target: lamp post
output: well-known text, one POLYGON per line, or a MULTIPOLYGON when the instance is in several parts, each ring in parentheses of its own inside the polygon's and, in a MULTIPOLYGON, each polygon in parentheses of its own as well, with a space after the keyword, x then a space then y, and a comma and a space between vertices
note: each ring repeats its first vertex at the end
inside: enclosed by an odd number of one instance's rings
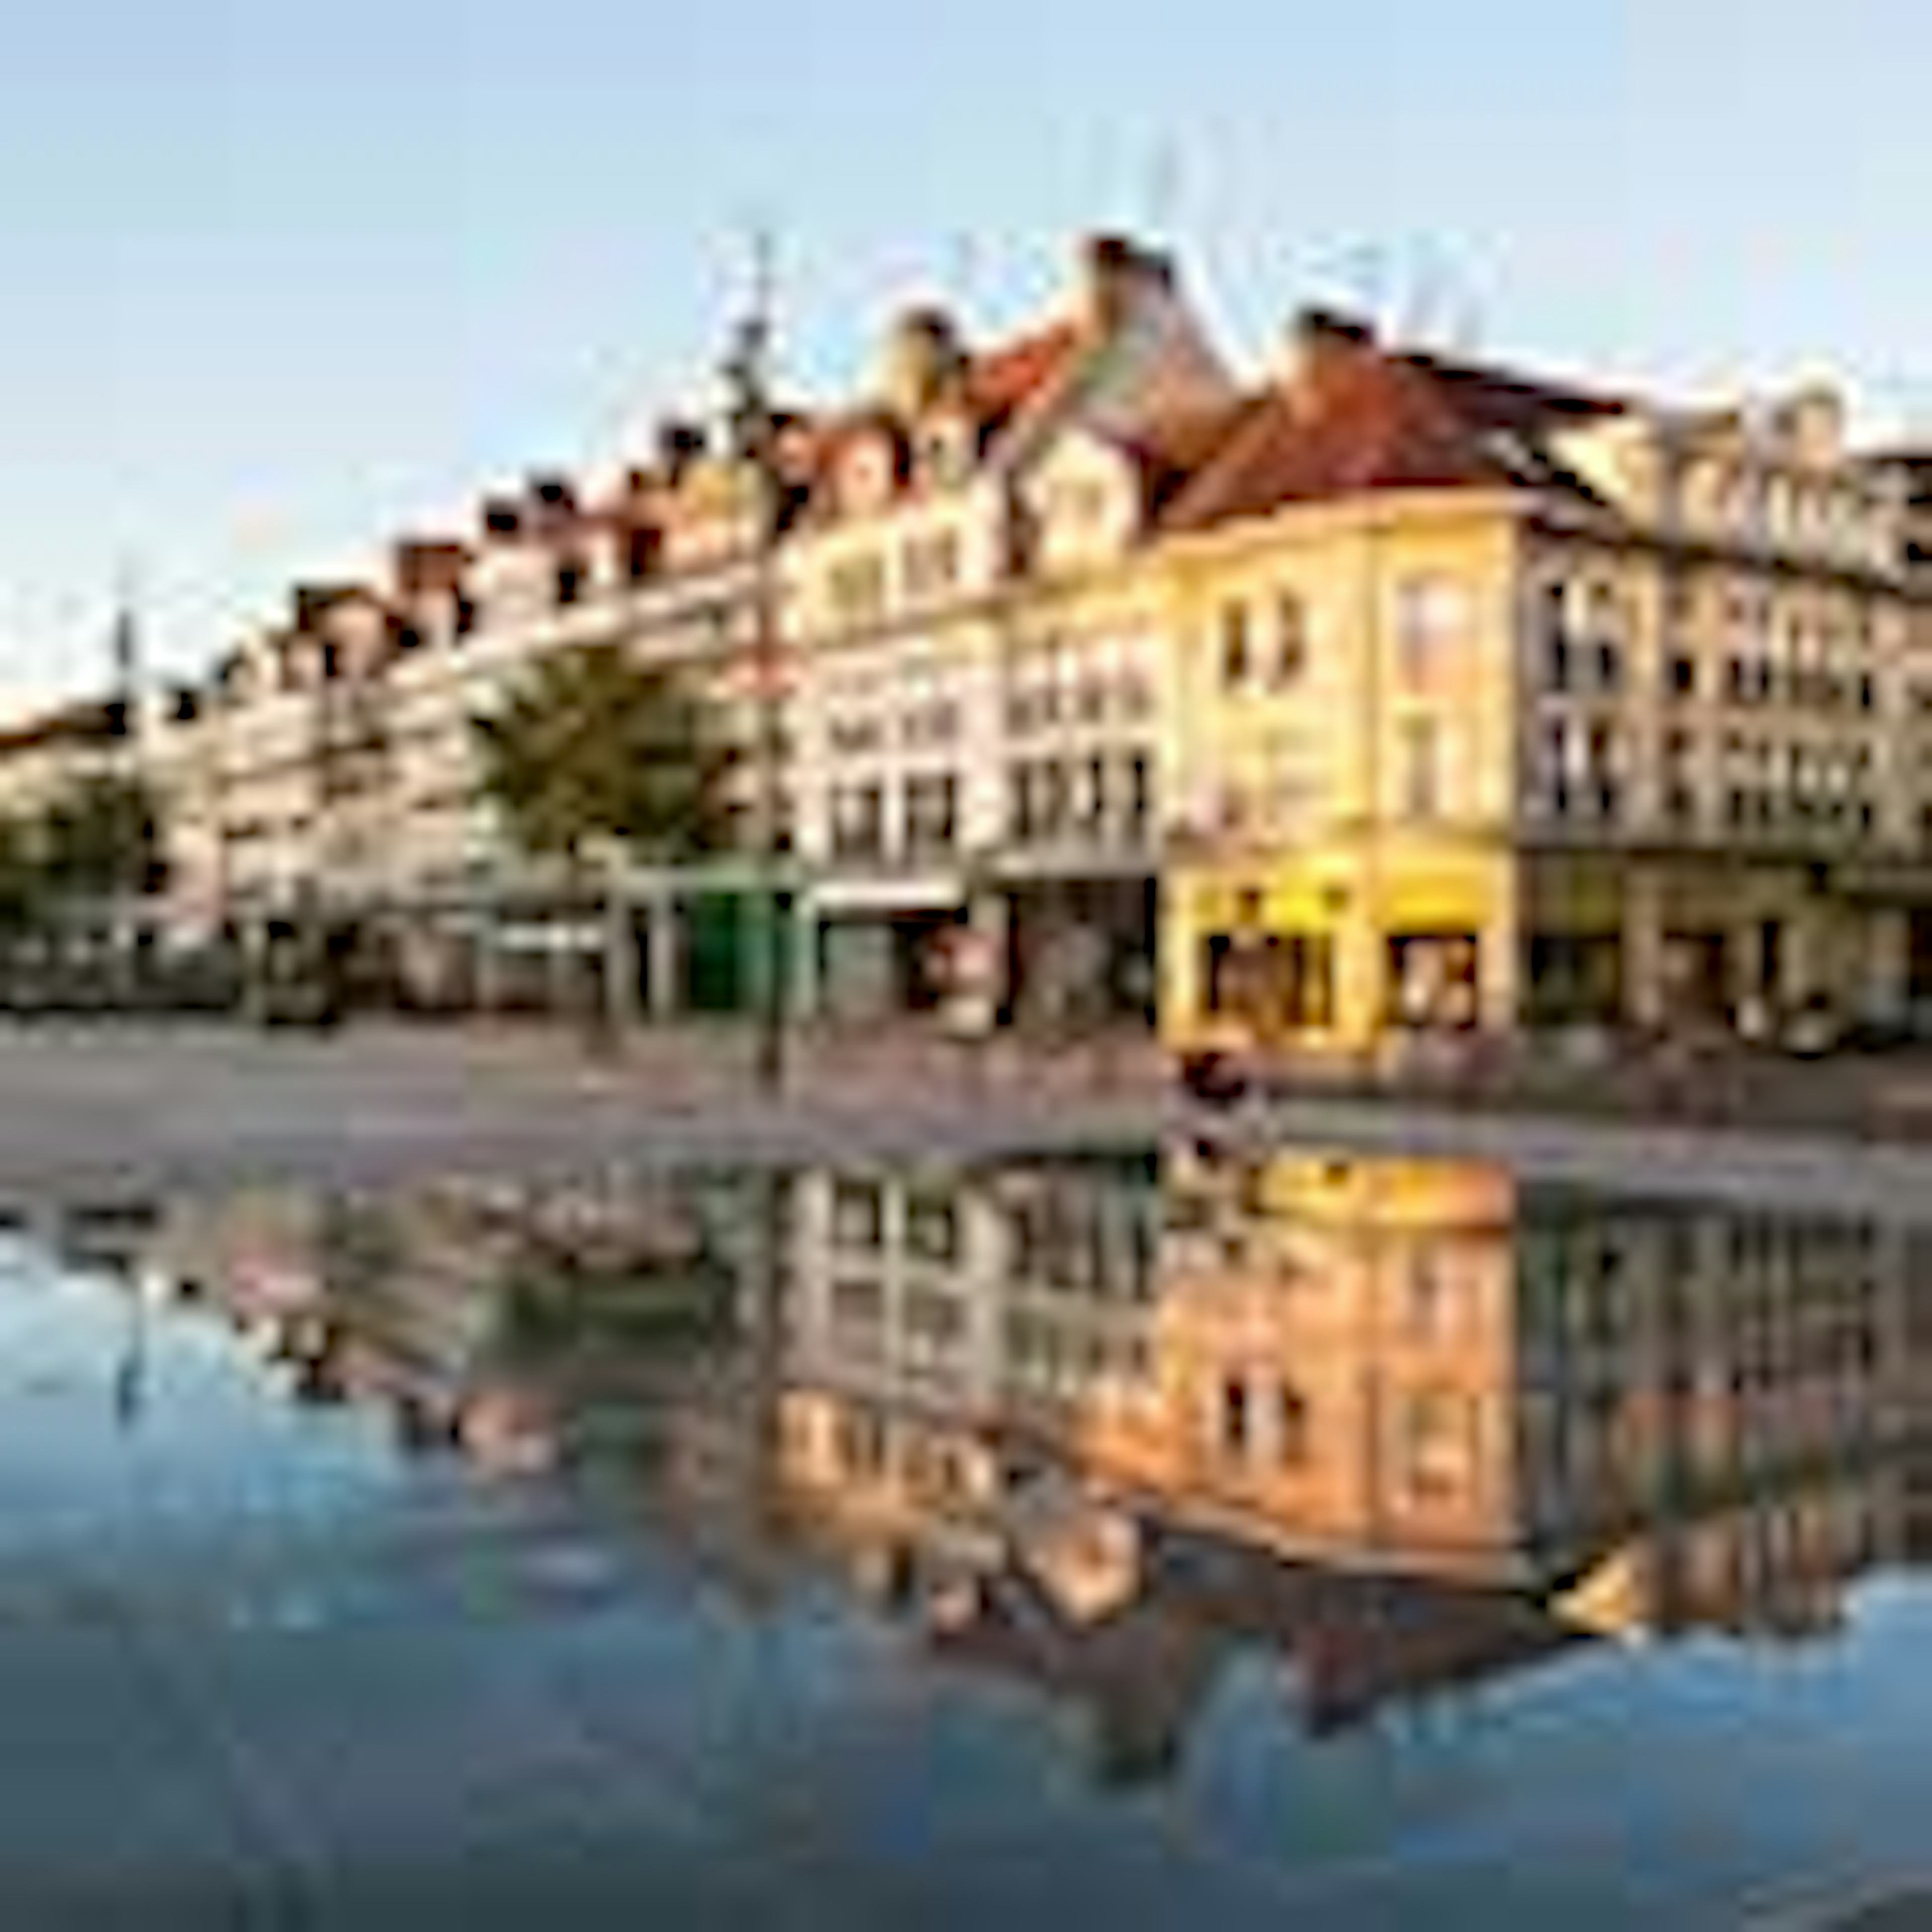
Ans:
POLYGON ((769 383, 772 328, 771 242, 761 232, 754 241, 752 304, 736 330, 733 348, 723 367, 734 456, 750 478, 753 500, 752 594, 759 792, 758 842, 766 924, 762 975, 757 988, 757 1071, 760 1085, 774 1093, 783 1086, 789 956, 786 928, 791 906, 784 884, 782 848, 782 728, 776 562, 784 487, 776 446, 778 427, 769 383))

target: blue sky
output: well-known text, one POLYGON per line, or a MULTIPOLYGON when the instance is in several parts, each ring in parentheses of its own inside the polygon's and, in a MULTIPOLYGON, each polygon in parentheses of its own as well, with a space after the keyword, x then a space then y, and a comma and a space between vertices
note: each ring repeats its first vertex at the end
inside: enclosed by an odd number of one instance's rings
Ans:
POLYGON ((1879 419, 1932 422, 1932 275, 1917 218, 1932 176, 1922 103, 1932 12, 1907 0, 1533 4, 1510 0, 993 0, 940 10, 866 0, 682 8, 592 0, 549 10, 488 0, 333 0, 332 5, 66 3, 9 10, 0 47, 0 704, 95 676, 118 556, 134 557, 156 658, 194 669, 296 576, 357 568, 393 530, 450 524, 490 481, 610 452, 705 376, 740 279, 746 225, 762 216, 780 230, 790 365, 819 387, 852 374, 882 313, 908 293, 951 293, 989 325, 1013 320, 1058 286, 1070 236, 1096 225, 1159 226, 1234 346, 1256 356, 1297 298, 1348 297, 1564 370, 1599 369, 1691 388, 1839 368, 1879 419))

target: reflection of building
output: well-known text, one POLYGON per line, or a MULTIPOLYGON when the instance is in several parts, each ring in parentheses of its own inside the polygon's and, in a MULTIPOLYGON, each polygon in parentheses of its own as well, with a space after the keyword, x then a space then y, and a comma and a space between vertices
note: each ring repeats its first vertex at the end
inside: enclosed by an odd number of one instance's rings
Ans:
POLYGON ((1091 1711, 1100 1764, 1123 1778, 1166 1766, 1228 1658, 1262 1653, 1312 1729, 1528 1664, 1588 1635, 1701 1629, 1792 1636, 1830 1626, 1853 1579, 1932 1548, 1923 1429, 1932 1356, 1932 1280, 1923 1238, 1858 1220, 1601 1197, 1474 1165, 1173 1148, 1163 1160, 1093 1157, 552 1188, 447 1185, 386 1198, 256 1196, 148 1236, 150 1258, 211 1288, 328 1390, 389 1410, 410 1442, 446 1444, 490 1466, 597 1472, 741 1587, 770 1589, 806 1560, 841 1569, 947 1658, 1035 1679, 1091 1711))
POLYGON ((1862 1222, 1610 1199, 1522 1184, 1493 1168, 1280 1154, 1252 1162, 1177 1148, 1162 1172, 1054 1162, 974 1176, 814 1174, 797 1186, 779 1456, 794 1513, 845 1546, 895 1598, 918 1601, 938 1642, 1074 1687, 1134 1676, 1127 1657, 1163 1655, 1184 1682, 1197 1653, 1176 1632, 1204 1618, 1223 1642, 1267 1640, 1297 1658, 1312 1719, 1530 1659, 1570 1632, 1636 1628, 1796 1631, 1828 1621, 1848 1580, 1916 1550, 1923 1508, 1904 1454, 1923 1415, 1932 1295, 1910 1239, 1862 1222))

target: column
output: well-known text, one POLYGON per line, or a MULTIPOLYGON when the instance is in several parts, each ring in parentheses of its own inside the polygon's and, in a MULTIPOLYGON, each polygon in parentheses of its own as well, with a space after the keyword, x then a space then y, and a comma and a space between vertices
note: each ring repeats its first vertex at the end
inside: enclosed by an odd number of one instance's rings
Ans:
POLYGON ((1909 915, 1903 910, 1888 908, 1876 910, 1870 916, 1866 944, 1863 949, 1865 979, 1862 997, 1868 1014, 1879 1018, 1902 1018, 1909 1002, 1909 915))
POLYGON ((607 892, 603 910, 604 992, 607 1016, 614 1026, 627 1027, 639 1017, 639 956, 632 903, 620 880, 613 879, 607 892))
POLYGON ((1640 1028, 1653 1029, 1669 1024, 1681 1016, 1669 1012, 1664 975, 1663 880, 1652 868, 1634 865, 1627 871, 1623 884, 1622 910, 1622 970, 1624 1012, 1627 1020, 1640 1028))
POLYGON ((676 904, 668 895, 660 895, 650 908, 647 929, 649 1011, 652 1021, 664 1021, 674 1017, 678 1010, 682 956, 676 904))
POLYGON ((800 890, 794 893, 789 915, 791 977, 787 1006, 788 1018, 795 1022, 808 1023, 817 1017, 819 998, 819 920, 810 893, 800 890))
POLYGON ((1336 972, 1334 1030, 1338 1045, 1365 1048, 1372 1045, 1382 1033, 1388 990, 1384 934, 1360 890, 1349 893, 1348 904, 1337 912, 1334 926, 1336 972))
POLYGON ((995 1013, 1005 1011, 1012 995, 1010 976, 1012 910, 1010 897, 1002 891, 981 890, 974 892, 968 904, 968 925, 990 956, 992 964, 988 974, 988 989, 995 1013))

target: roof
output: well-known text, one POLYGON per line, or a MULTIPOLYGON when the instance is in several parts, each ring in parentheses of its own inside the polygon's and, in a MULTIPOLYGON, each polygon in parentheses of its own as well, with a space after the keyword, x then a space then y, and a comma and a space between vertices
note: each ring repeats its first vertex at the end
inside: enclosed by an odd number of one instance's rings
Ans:
POLYGON ((1082 332, 1074 320, 1064 320, 969 357, 966 372, 966 392, 983 424, 1004 420, 1064 374, 1083 344, 1082 332))
POLYGON ((1220 404, 1177 410, 1122 429, 1094 424, 1090 430, 1127 454, 1140 469, 1148 508, 1158 512, 1228 443, 1256 408, 1259 398, 1252 394, 1220 404))
POLYGON ((113 736, 117 712, 112 702, 85 700, 0 729, 0 754, 12 754, 59 742, 85 742, 113 736))
POLYGON ((1445 363, 1430 356, 1385 350, 1371 341, 1330 334, 1295 376, 1254 393, 1227 414, 1226 436, 1168 501, 1160 522, 1171 531, 1196 530, 1302 502, 1396 490, 1538 488, 1602 501, 1551 454, 1545 439, 1550 428, 1616 412, 1621 404, 1496 370, 1445 363))

